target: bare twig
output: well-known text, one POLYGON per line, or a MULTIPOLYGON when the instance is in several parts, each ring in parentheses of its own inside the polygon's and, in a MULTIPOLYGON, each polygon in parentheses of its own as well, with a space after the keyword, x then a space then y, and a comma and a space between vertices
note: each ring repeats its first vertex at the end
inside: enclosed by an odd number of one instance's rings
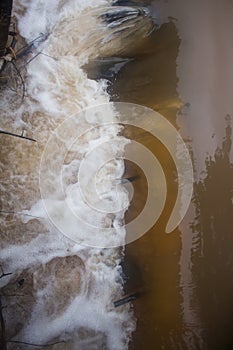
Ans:
POLYGON ((47 347, 63 343, 65 343, 65 341, 61 341, 53 343, 47 344, 36 344, 30 343, 19 341, 8 341, 8 343, 12 343, 19 344, 27 345, 35 347, 47 347))
POLYGON ((51 56, 47 54, 42 52, 41 50, 40 52, 39 52, 28 61, 27 60, 26 65, 28 65, 30 63, 40 55, 43 55, 52 59, 56 61, 57 59, 56 58, 51 56))
POLYGON ((17 58, 20 57, 21 57, 27 54, 30 50, 31 49, 34 47, 35 47, 34 44, 35 43, 38 41, 38 42, 42 42, 42 41, 46 40, 46 39, 48 35, 46 33, 46 35, 42 33, 41 34, 29 43, 26 45, 20 48, 16 53, 17 58))
POLYGON ((13 60, 9 62, 14 66, 14 67, 18 75, 19 76, 22 83, 23 91, 22 100, 24 99, 26 90, 25 83, 20 71, 17 67, 13 60))
POLYGON ((1 265, 0 264, 1 276, 0 274, 0 279, 6 276, 12 275, 12 273, 4 273, 4 271, 1 265))
POLYGON ((27 216, 39 219, 43 219, 43 217, 35 216, 33 215, 20 212, 8 211, 0 210, 0 213, 6 214, 10 214, 19 215, 27 216))
POLYGON ((1 295, 8 298, 9 297, 24 297, 25 299, 25 295, 20 294, 22 295, 18 294, 3 294, 1 295))
POLYGON ((35 142, 38 142, 34 139, 29 137, 23 136, 23 133, 20 135, 5 131, 1 130, 0 131, 0 135, 1 133, 3 134, 11 136, 20 138, 28 140, 35 142))

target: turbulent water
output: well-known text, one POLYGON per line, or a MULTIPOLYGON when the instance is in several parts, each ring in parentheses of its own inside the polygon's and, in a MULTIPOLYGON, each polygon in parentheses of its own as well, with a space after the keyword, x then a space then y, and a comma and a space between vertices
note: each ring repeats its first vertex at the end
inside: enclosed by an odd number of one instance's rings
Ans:
MULTIPOLYGON (((120 54, 132 43, 131 34, 140 39, 152 29, 151 21, 136 10, 126 8, 127 21, 122 21, 121 8, 111 8, 111 1, 56 1, 33 1, 15 2, 13 11, 21 38, 17 47, 20 58, 21 48, 29 46, 29 50, 16 62, 18 69, 9 66, 5 71, 6 84, 1 87, 1 129, 19 134, 24 130, 24 136, 34 138, 37 142, 1 135, 2 162, 1 207, 2 234, 1 241, 1 265, 4 272, 12 274, 1 278, 2 301, 8 305, 4 315, 7 341, 9 349, 24 348, 18 341, 42 345, 58 342, 53 348, 86 349, 126 349, 132 332, 135 327, 130 305, 114 308, 113 302, 123 296, 123 288, 120 263, 124 251, 118 248, 102 249, 110 241, 110 246, 123 245, 125 232, 120 223, 124 217, 124 210, 110 217, 104 211, 96 213, 91 207, 83 203, 77 178, 80 163, 87 153, 103 142, 115 140, 110 149, 105 147, 98 155, 98 161, 104 163, 106 152, 111 160, 104 169, 99 172, 96 185, 99 194, 110 204, 115 201, 114 187, 110 178, 121 178, 125 169, 122 157, 127 140, 119 135, 121 128, 117 125, 97 127, 96 123, 101 120, 110 123, 116 121, 114 109, 109 105, 104 106, 98 114, 95 109, 80 113, 87 108, 110 102, 106 90, 107 84, 105 80, 95 81, 89 79, 81 67, 92 59, 120 54), (77 211, 82 219, 71 228, 76 236, 75 241, 70 240, 51 224, 48 215, 58 221, 65 229, 71 225, 64 202, 77 211), (62 122, 72 116, 73 124, 53 132, 62 122), (95 234, 98 249, 87 246, 95 234), (104 228, 112 227, 112 237, 104 235, 104 228), (63 178, 62 198, 60 188, 60 172, 63 178), (68 144, 74 135, 77 139, 73 145, 68 144), (46 143, 52 134, 52 143, 46 148, 46 143), (39 165, 42 154, 46 164, 39 165), (26 85, 26 92, 22 101, 22 95, 26 85), (40 187, 44 201, 40 200, 40 187), (17 74, 20 69, 21 79, 17 74), (112 20, 112 10, 115 14, 112 20)), ((117 201, 127 206, 127 191, 119 185, 117 201)), ((89 188, 83 176, 84 186, 89 188)))
POLYGON ((9 63, 1 76, 1 129, 35 139, 37 142, 1 134, 1 261, 2 273, 11 273, 0 278, 2 310, 5 322, 8 349, 25 349, 26 345, 18 341, 48 346, 52 349, 107 349, 112 350, 135 349, 229 349, 233 348, 232 329, 232 230, 233 226, 232 217, 232 80, 232 1, 222 1, 146 0, 118 1, 103 0, 37 1, 15 1, 13 13, 19 32, 16 67, 9 63), (177 192, 176 170, 167 151, 150 135, 119 126, 117 112, 110 100, 138 103, 158 111, 176 126, 189 148, 195 173, 193 200, 183 221, 169 236, 164 233, 177 192), (167 177, 168 195, 165 209, 155 226, 144 236, 124 248, 111 248, 123 245, 126 235, 121 223, 137 216, 147 199, 147 183, 143 169, 121 160, 129 140, 121 135, 133 136, 157 156, 167 177), (122 176, 133 179, 134 197, 129 210, 129 194, 124 186, 122 176), (114 302, 126 294, 138 297, 132 305, 126 304, 114 309, 114 302), (134 5, 147 7, 159 27, 156 32, 146 9, 134 5), (108 209, 115 206, 122 209, 109 214, 108 209), (89 203, 83 203, 82 189, 89 203), (72 213, 78 214, 79 220, 73 221, 72 213), (87 168, 82 166, 85 159, 90 161, 87 168), (94 178, 96 193, 92 190, 94 178), (129 279, 123 288, 125 278, 129 279))

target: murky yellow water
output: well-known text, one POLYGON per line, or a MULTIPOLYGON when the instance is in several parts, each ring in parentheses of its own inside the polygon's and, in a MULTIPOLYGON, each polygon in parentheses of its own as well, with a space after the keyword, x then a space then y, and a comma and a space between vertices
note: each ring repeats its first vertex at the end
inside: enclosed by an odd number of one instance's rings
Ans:
MULTIPOLYGON (((176 197, 176 188, 172 174, 175 168, 168 153, 162 145, 155 141, 151 135, 128 130, 129 137, 142 143, 155 154, 166 171, 166 175, 170 175, 168 186, 169 198, 164 212, 158 223, 144 236, 140 239, 126 247, 126 253, 125 270, 129 277, 127 288, 128 294, 140 291, 138 299, 134 303, 135 312, 137 319, 137 330, 133 337, 131 349, 153 348, 162 349, 169 349, 175 343, 175 348, 182 344, 182 313, 181 306, 182 298, 179 285, 179 264, 181 245, 180 233, 178 229, 170 235, 165 234, 165 227, 173 204, 176 197)), ((116 100, 138 103, 153 108, 175 124, 177 111, 181 103, 176 91, 176 59, 178 52, 179 41, 174 24, 169 23, 156 32, 145 41, 140 53, 135 60, 128 64, 118 75, 113 88, 113 95, 116 100)), ((138 198, 145 197, 146 183, 140 175, 138 171, 129 164, 126 170, 126 176, 140 176, 133 182, 136 194, 131 207, 126 216, 126 220, 132 220, 135 210, 140 206, 138 198)))
MULTIPOLYGON (((233 280, 232 276, 233 266, 232 252, 233 244, 232 234, 233 230, 232 210, 233 168, 229 158, 232 137, 231 118, 220 116, 222 120, 222 128, 226 128, 225 138, 212 159, 206 161, 206 171, 201 182, 195 180, 193 202, 185 219, 178 230, 167 236, 164 229, 169 216, 169 212, 176 195, 175 179, 171 176, 168 180, 169 198, 162 216, 157 224, 142 238, 126 247, 126 257, 124 268, 129 279, 126 288, 127 293, 139 292, 138 298, 133 303, 137 319, 137 328, 130 346, 130 350, 149 349, 233 349, 233 338, 232 334, 233 320, 232 300, 233 290, 233 280)), ((145 41, 139 53, 118 74, 111 90, 114 100, 132 102, 148 106, 159 112, 175 125, 177 121, 176 115, 182 104, 177 92, 177 59, 180 42, 174 22, 165 24, 145 41)), ((137 168, 127 163, 126 176, 130 177, 139 176, 133 182, 136 194, 126 218, 130 220, 140 211, 144 204, 147 189, 145 180, 137 168)), ((157 143, 150 135, 137 133, 133 129, 125 131, 130 137, 143 143, 155 153, 168 175, 174 171, 171 160, 161 145, 157 143)), ((192 156, 192 148, 196 141, 194 137, 188 144, 192 156)), ((198 126, 201 131, 203 127, 201 121, 198 126)), ((187 125, 183 122, 182 128, 186 129, 187 125)))

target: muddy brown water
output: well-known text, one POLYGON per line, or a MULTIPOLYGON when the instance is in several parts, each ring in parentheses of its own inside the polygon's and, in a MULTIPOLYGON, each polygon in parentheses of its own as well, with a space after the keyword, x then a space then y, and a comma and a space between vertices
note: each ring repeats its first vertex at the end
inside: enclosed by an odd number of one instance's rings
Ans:
MULTIPOLYGON (((170 235, 165 234, 165 226, 176 197, 176 180, 174 176, 174 165, 164 147, 146 133, 128 128, 124 134, 142 143, 156 154, 167 175, 169 197, 161 217, 152 229, 140 239, 126 246, 126 256, 123 266, 126 277, 126 294, 137 293, 137 298, 133 303, 138 325, 130 344, 130 350, 152 349, 217 349, 222 350, 233 349, 233 305, 232 301, 233 291, 233 238, 232 194, 233 184, 233 168, 230 158, 232 139, 231 116, 219 116, 219 121, 225 129, 225 136, 216 151, 214 157, 206 157, 206 168, 202 180, 195 179, 193 199, 188 212, 182 224, 170 235)), ((110 76, 112 82, 109 88, 113 101, 124 101, 145 105, 159 112, 178 128, 177 116, 185 106, 185 102, 180 99, 177 90, 177 59, 181 40, 178 35, 175 21, 171 19, 169 23, 164 24, 147 38, 118 73, 110 76)), ((126 221, 130 221, 139 214, 145 203, 147 195, 147 183, 142 171, 131 163, 127 161, 125 177, 133 177, 134 197, 126 216, 126 221)), ((109 77, 106 62, 97 69, 100 76, 109 77)), ((195 139, 186 141, 192 158, 193 154, 192 147, 195 143, 195 139)), ((97 74, 92 68, 91 74, 97 74)), ((203 128, 200 122, 199 129, 203 128)), ((185 124, 181 127, 186 128, 185 124)))
MULTIPOLYGON (((178 229, 170 235, 165 234, 165 228, 172 205, 176 197, 176 187, 174 183, 175 179, 171 175, 175 169, 168 154, 161 144, 154 140, 151 135, 139 132, 135 135, 133 131, 128 130, 129 136, 142 143, 156 155, 169 177, 168 188, 170 195, 162 216, 155 226, 145 235, 140 239, 126 247, 126 259, 124 265, 126 273, 130 276, 126 288, 128 293, 139 290, 140 292, 138 299, 133 303, 137 320, 137 329, 133 337, 130 349, 158 349, 183 348, 182 331, 182 312, 181 308, 182 298, 179 285, 179 264, 181 245, 180 233, 178 229)), ((141 48, 140 54, 119 73, 113 86, 112 94, 114 100, 131 102, 140 104, 150 107, 159 112, 175 125, 176 119, 176 114, 181 103, 176 91, 176 59, 178 52, 179 41, 174 24, 170 23, 163 26, 146 40, 141 48)), ((143 198, 146 188, 146 182, 139 176, 139 180, 134 180, 135 192, 135 197, 125 219, 131 221, 138 208, 134 205, 135 201, 139 204, 137 197, 143 198)), ((128 164, 126 171, 126 176, 138 174, 138 171, 128 164)))

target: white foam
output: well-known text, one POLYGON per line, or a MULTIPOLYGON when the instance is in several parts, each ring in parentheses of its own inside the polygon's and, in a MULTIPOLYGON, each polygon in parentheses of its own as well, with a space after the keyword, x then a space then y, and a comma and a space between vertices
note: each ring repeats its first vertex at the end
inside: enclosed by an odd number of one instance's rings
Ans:
MULTIPOLYGON (((15 10, 19 23, 20 34, 29 42, 42 34, 48 38, 36 45, 35 54, 42 52, 27 65, 27 101, 18 111, 15 125, 21 126, 26 124, 28 128, 32 128, 38 142, 38 150, 35 156, 35 160, 52 134, 56 138, 50 150, 50 162, 48 168, 48 187, 51 195, 43 201, 39 198, 35 198, 34 205, 21 216, 23 223, 33 225, 34 218, 26 215, 40 216, 42 229, 25 243, 10 243, 2 249, 1 258, 9 270, 15 272, 30 269, 34 274, 34 282, 36 286, 35 303, 30 321, 16 338, 33 343, 45 343, 66 333, 70 334, 83 327, 106 335, 109 350, 126 350, 130 335, 134 328, 129 305, 123 306, 117 310, 113 308, 113 300, 122 296, 122 286, 120 276, 120 253, 113 249, 107 250, 88 248, 70 240, 64 236, 52 225, 44 208, 45 202, 51 214, 57 216, 60 225, 79 233, 85 244, 88 234, 87 227, 80 222, 73 222, 63 203, 66 203, 85 220, 89 219, 91 224, 112 226, 113 237, 101 236, 101 229, 97 230, 100 245, 105 246, 107 240, 112 240, 112 245, 124 242, 125 231, 120 224, 124 215, 124 209, 112 219, 105 213, 95 212, 82 202, 76 177, 82 160, 85 154, 92 151, 103 143, 116 139, 120 129, 114 125, 95 129, 90 135, 84 135, 79 144, 73 144, 72 157, 62 164, 62 169, 65 187, 64 199, 57 190, 59 179, 56 172, 60 146, 65 150, 71 145, 68 140, 73 130, 67 129, 66 136, 59 130, 56 134, 52 132, 57 126, 72 115, 76 115, 77 130, 85 130, 87 123, 92 124, 102 118, 108 123, 116 120, 114 109, 107 107, 103 116, 94 113, 87 109, 85 113, 80 113, 83 109, 109 102, 109 97, 106 91, 107 84, 104 80, 98 82, 88 79, 81 66, 94 51, 89 49, 88 33, 82 23, 88 23, 88 12, 92 13, 101 6, 108 6, 112 1, 102 0, 74 1, 42 0, 34 1, 15 2, 15 10), (47 315, 45 300, 48 295, 53 295, 53 286, 52 282, 42 286, 36 276, 38 266, 45 266, 56 257, 63 257, 77 255, 85 262, 85 273, 82 283, 87 287, 81 289, 61 313, 47 315), (69 34, 63 32, 66 25, 69 34), (26 10, 22 15, 22 9, 25 5, 26 10), (30 117, 25 117, 26 112, 30 117)), ((105 169, 98 172, 99 193, 110 201, 114 201, 115 192, 110 182, 105 187, 104 182, 106 178, 121 177, 125 168, 123 162, 115 158, 124 153, 125 140, 119 136, 119 143, 100 152, 98 157, 105 157, 106 151, 112 160, 105 169)), ((118 188, 118 200, 126 206, 127 196, 124 188, 118 188)), ((93 26, 93 41, 98 34, 98 21, 97 16, 93 26)), ((29 195, 30 190, 25 189, 24 198, 29 195)), ((75 349, 81 340, 76 339, 75 349)), ((102 34, 105 30, 100 23, 102 34)), ((50 276, 53 282, 56 276, 50 276)))

